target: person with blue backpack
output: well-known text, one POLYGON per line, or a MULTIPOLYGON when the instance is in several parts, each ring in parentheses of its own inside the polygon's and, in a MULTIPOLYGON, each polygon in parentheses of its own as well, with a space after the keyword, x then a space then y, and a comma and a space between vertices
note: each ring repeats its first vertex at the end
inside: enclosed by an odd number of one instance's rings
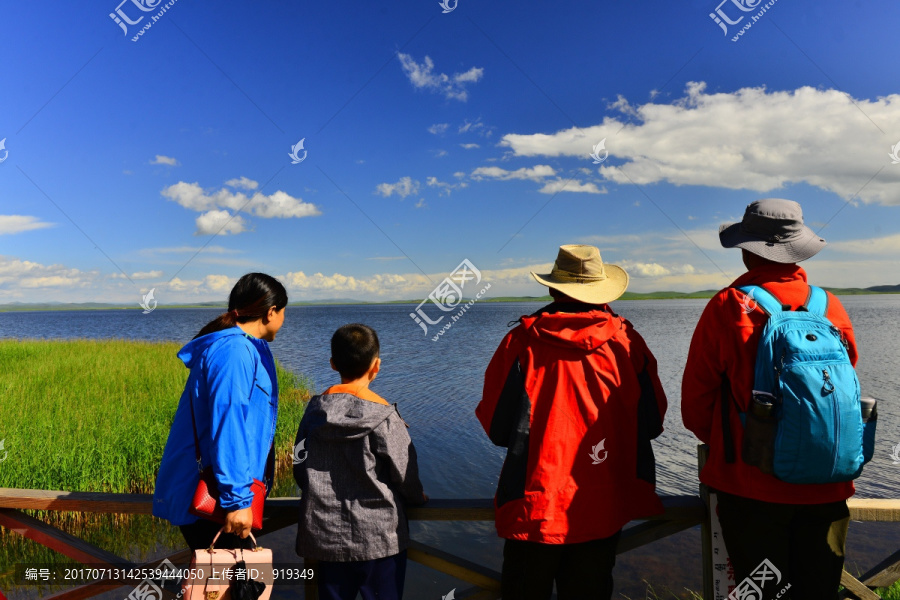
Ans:
POLYGON ((741 222, 721 226, 718 236, 724 248, 741 248, 747 271, 709 301, 693 334, 682 383, 681 409, 684 425, 709 447, 709 457, 700 474, 700 480, 716 493, 720 525, 738 587, 759 585, 778 574, 778 590, 790 589, 780 598, 828 600, 837 598, 844 558, 849 512, 846 500, 854 494, 853 479, 857 478, 873 452, 875 416, 871 406, 861 400, 859 383, 854 369, 858 356, 851 321, 835 295, 808 284, 806 271, 796 264, 817 254, 827 243, 804 224, 800 204, 784 199, 764 199, 749 204, 741 222))

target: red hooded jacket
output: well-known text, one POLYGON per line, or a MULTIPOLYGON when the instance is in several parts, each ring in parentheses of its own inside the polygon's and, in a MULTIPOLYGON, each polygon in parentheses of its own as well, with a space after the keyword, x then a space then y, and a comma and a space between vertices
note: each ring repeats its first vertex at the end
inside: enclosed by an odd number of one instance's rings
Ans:
MULTIPOLYGON (((738 413, 747 411, 751 399, 757 350, 761 334, 767 320, 764 312, 747 303, 746 296, 735 288, 747 285, 760 285, 793 310, 805 303, 809 293, 806 271, 794 264, 758 266, 744 274, 714 296, 705 308, 693 336, 683 377, 681 407, 684 425, 702 441, 710 446, 709 458, 700 475, 700 480, 715 489, 739 496, 773 503, 802 504, 828 503, 845 500, 854 494, 853 482, 801 485, 788 483, 743 462, 740 457, 744 430, 738 413), (728 411, 729 426, 736 458, 733 463, 726 462, 722 409, 723 389, 735 409, 728 411)), ((850 320, 839 300, 829 292, 826 318, 841 331, 847 342, 850 360, 855 366, 858 355, 850 320)))
POLYGON ((661 433, 667 401, 658 377, 656 360, 644 341, 627 320, 612 313, 607 305, 564 304, 555 303, 519 320, 520 324, 504 338, 486 370, 483 397, 475 413, 494 444, 508 448, 495 499, 496 525, 499 537, 552 544, 578 543, 612 536, 631 520, 664 512, 655 490, 655 463, 650 441, 661 433))

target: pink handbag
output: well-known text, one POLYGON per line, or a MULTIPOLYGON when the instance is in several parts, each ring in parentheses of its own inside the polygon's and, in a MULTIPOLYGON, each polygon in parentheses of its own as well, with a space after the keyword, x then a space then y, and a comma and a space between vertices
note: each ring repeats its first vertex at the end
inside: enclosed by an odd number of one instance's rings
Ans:
POLYGON ((250 537, 254 546, 253 550, 234 549, 215 549, 214 545, 223 531, 224 526, 216 535, 208 549, 195 550, 192 557, 189 574, 182 584, 182 597, 186 600, 231 600, 231 585, 245 585, 248 578, 265 584, 265 588, 257 600, 269 600, 274 582, 272 550, 259 547, 251 532, 250 537), (236 572, 235 565, 242 561, 246 563, 245 578, 236 572))

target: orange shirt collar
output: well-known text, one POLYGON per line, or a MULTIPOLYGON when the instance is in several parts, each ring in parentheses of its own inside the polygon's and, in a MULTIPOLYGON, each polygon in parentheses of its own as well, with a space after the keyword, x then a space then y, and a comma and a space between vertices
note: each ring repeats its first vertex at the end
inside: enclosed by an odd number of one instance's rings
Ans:
POLYGON ((324 393, 325 395, 342 393, 349 394, 361 399, 379 404, 388 405, 390 404, 377 394, 366 387, 361 387, 357 385, 349 384, 340 384, 329 387, 324 393))

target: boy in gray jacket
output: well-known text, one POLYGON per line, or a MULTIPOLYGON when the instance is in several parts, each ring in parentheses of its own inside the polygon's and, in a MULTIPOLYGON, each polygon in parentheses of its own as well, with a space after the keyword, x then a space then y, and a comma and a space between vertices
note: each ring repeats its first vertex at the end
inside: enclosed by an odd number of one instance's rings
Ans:
POLYGON ((297 433, 294 454, 294 477, 301 491, 300 513, 296 549, 298 556, 319 561, 317 576, 320 600, 354 600, 360 592, 364 600, 401 600, 403 592, 409 535, 404 503, 419 504, 427 501, 419 476, 415 449, 398 410, 368 388, 380 369, 379 342, 374 330, 363 324, 349 324, 338 329, 331 339, 331 367, 341 375, 341 384, 333 386, 309 401, 297 433))

